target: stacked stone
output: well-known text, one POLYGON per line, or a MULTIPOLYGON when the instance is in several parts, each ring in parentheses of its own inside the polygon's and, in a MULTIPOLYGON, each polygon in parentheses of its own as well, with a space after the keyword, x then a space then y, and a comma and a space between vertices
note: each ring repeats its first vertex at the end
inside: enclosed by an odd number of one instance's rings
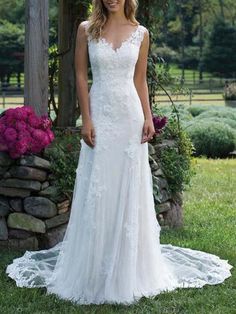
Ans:
POLYGON ((156 211, 157 213, 157 218, 159 222, 162 227, 168 227, 175 228, 182 227, 183 223, 182 211, 183 199, 181 192, 172 193, 169 188, 168 182, 161 168, 160 158, 162 150, 168 147, 172 147, 177 150, 176 141, 172 140, 165 139, 160 142, 153 145, 150 143, 148 143, 149 149, 149 160, 152 171, 153 183, 157 185, 159 193, 158 200, 155 200, 156 211))
POLYGON ((51 247, 63 239, 70 213, 70 201, 60 194, 56 186, 54 181, 50 178, 52 174, 50 170, 51 166, 49 161, 43 158, 33 155, 25 156, 16 160, 12 160, 7 153, 0 152, 0 247, 7 247, 37 250, 38 249, 51 247))

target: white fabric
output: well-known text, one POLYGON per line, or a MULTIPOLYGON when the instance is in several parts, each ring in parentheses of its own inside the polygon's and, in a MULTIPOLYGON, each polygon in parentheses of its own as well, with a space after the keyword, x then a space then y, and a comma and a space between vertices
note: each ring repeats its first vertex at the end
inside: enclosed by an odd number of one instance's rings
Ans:
POLYGON ((90 92, 91 116, 95 126, 96 143, 94 148, 89 147, 83 140, 77 170, 70 218, 63 241, 50 249, 37 251, 26 251, 24 255, 13 260, 12 264, 7 266, 6 273, 15 280, 18 287, 46 287, 49 294, 54 293, 59 297, 80 304, 120 303, 127 304, 133 303, 143 296, 154 297, 161 292, 173 290, 177 288, 200 287, 206 284, 219 284, 231 275, 230 270, 233 266, 216 256, 205 252, 160 243, 159 237, 161 228, 156 218, 152 188, 152 179, 148 156, 148 142, 141 144, 141 137, 144 118, 140 100, 133 82, 134 71, 140 47, 146 28, 140 25, 116 51, 103 37, 97 42, 89 38, 88 45, 93 77, 93 82, 90 92))

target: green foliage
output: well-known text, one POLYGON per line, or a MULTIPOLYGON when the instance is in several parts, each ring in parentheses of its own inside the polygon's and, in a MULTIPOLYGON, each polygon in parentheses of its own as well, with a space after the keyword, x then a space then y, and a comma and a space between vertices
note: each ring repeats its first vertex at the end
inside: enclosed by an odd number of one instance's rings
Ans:
POLYGON ((170 63, 174 63, 178 62, 179 58, 179 56, 177 52, 168 46, 164 44, 162 47, 155 45, 153 45, 153 47, 152 51, 157 54, 160 58, 164 59, 165 62, 170 63))
POLYGON ((78 134, 66 134, 59 132, 55 132, 56 138, 54 142, 51 145, 46 151, 46 153, 50 160, 52 165, 51 169, 52 171, 52 178, 55 182, 55 185, 59 187, 60 193, 70 197, 73 191, 75 180, 76 174, 76 170, 78 162, 80 149, 80 138, 78 134))
POLYGON ((199 47, 195 46, 187 46, 189 47, 185 47, 184 54, 184 58, 183 60, 179 53, 177 56, 178 57, 177 62, 179 65, 184 66, 185 69, 197 69, 199 64, 199 47))
POLYGON ((25 18, 25 0, 16 0, 12 1, 6 0, 1 0, 0 3, 0 19, 9 21, 11 23, 16 24, 14 23, 19 23, 22 25, 24 24, 25 18))
POLYGON ((236 112, 234 109, 225 107, 222 106, 221 108, 220 105, 218 110, 214 109, 212 110, 210 109, 204 112, 203 112, 197 116, 197 119, 201 120, 203 119, 210 118, 210 117, 231 119, 236 121, 236 112))
POLYGON ((191 157, 194 151, 194 148, 190 139, 186 132, 181 129, 179 132, 175 122, 171 118, 164 133, 164 137, 167 138, 167 133, 170 138, 175 138, 177 147, 167 147, 161 150, 160 157, 161 167, 166 177, 171 192, 180 192, 184 190, 186 186, 190 183, 190 180, 195 171, 191 162, 191 157))
MULTIPOLYGON (((195 171, 191 161, 191 157, 194 151, 193 145, 186 131, 183 130, 181 124, 179 127, 176 115, 170 107, 164 107, 160 108, 156 106, 152 109, 154 113, 161 116, 168 116, 168 122, 165 127, 163 133, 156 137, 155 141, 160 143, 164 140, 173 140, 176 142, 176 146, 172 147, 167 146, 161 149, 160 153, 160 157, 161 167, 165 175, 169 185, 170 190, 174 193, 174 192, 183 191, 185 187, 190 183, 190 180, 195 171)), ((180 117, 184 115, 184 112, 187 112, 186 116, 191 116, 185 109, 183 106, 179 105, 177 109, 180 114, 180 117)))
POLYGON ((236 56, 235 52, 236 48, 236 27, 231 25, 224 20, 218 18, 213 25, 213 29, 210 35, 205 49, 204 56, 204 66, 205 70, 220 76, 227 77, 233 77, 236 73, 236 56))
POLYGON ((235 133, 232 128, 227 125, 223 124, 222 122, 208 121, 204 118, 202 121, 198 121, 194 124, 191 125, 186 129, 194 145, 196 152, 196 156, 204 155, 208 157, 214 158, 223 157, 227 157, 229 153, 235 149, 235 133))
POLYGON ((210 109, 215 109, 215 110, 219 109, 219 106, 207 105, 191 105, 186 108, 186 110, 188 110, 193 117, 195 117, 199 115, 203 112, 208 111, 210 109))
POLYGON ((18 53, 23 53, 24 49, 24 29, 22 25, 13 24, 5 20, 0 20, 0 41, 1 45, 0 54, 0 76, 3 77, 8 74, 15 73, 23 71, 23 58, 19 59, 13 54, 18 53))

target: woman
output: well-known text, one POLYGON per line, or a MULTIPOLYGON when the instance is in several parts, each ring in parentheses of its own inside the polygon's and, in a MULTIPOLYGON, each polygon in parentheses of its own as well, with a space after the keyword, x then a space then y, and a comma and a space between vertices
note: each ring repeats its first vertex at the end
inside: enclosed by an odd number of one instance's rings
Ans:
POLYGON ((48 293, 53 293, 62 298, 80 304, 123 303, 127 305, 136 302, 143 296, 154 297, 161 292, 174 290, 178 287, 201 287, 206 284, 218 284, 231 275, 230 270, 232 266, 217 256, 208 253, 170 245, 161 245, 159 241, 160 227, 156 219, 152 189, 152 178, 148 158, 148 141, 154 136, 154 128, 148 98, 148 91, 146 78, 147 58, 149 46, 149 31, 135 20, 136 0, 94 0, 93 11, 89 20, 81 23, 78 28, 75 57, 77 91, 82 113, 82 144, 78 166, 70 218, 63 241, 50 249, 37 252, 28 252, 22 257, 14 260, 12 264, 8 265, 7 272, 11 278, 15 279, 18 286, 31 287, 46 287, 48 293), (88 94, 87 70, 88 55, 91 63, 93 83, 88 94))

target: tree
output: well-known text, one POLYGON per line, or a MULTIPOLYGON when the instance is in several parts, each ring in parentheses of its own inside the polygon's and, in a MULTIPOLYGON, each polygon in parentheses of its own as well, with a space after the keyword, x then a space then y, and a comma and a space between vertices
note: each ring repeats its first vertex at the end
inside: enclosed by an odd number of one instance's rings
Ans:
POLYGON ((0 23, 0 41, 1 45, 0 54, 0 79, 3 83, 7 77, 7 81, 12 73, 21 73, 23 70, 23 60, 16 57, 16 54, 23 54, 24 48, 24 31, 21 25, 13 24, 3 19, 0 23))
POLYGON ((204 53, 204 58, 203 60, 205 69, 212 73, 216 75, 228 77, 235 77, 236 71, 236 53, 235 55, 236 47, 236 27, 229 25, 225 20, 221 19, 217 19, 214 24, 213 28, 208 40, 204 53))
POLYGON ((48 110, 48 34, 49 30, 48 19, 48 0, 35 1, 33 0, 26 0, 25 13, 25 23, 26 27, 25 38, 25 78, 24 101, 24 105, 29 105, 34 107, 36 113, 40 115, 47 114, 48 110))
POLYGON ((75 43, 77 30, 79 23, 87 18, 87 12, 90 1, 59 0, 59 39, 58 43, 59 57, 59 80, 58 87, 59 91, 58 108, 57 126, 61 127, 70 126, 75 126, 79 113, 79 106, 77 106, 76 87, 75 80, 74 61, 75 43))

